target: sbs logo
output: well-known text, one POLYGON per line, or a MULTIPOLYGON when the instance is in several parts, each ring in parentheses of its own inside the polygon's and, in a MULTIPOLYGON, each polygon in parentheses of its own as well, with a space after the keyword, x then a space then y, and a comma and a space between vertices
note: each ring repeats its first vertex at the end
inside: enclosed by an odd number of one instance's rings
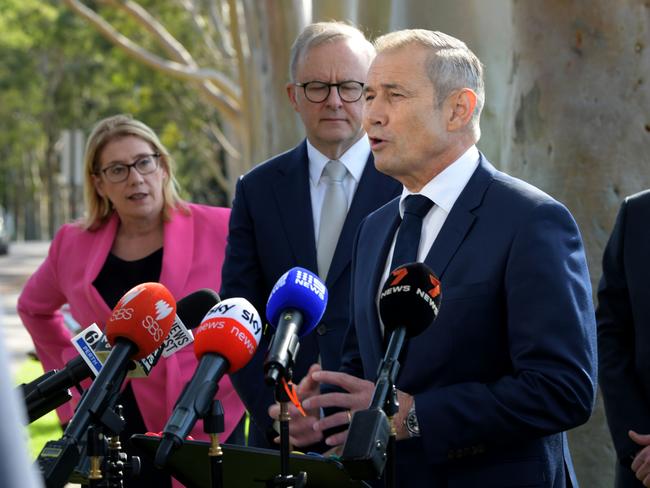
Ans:
POLYGON ((123 308, 125 307, 118 309, 113 311, 112 315, 110 320, 113 321, 125 320, 129 320, 132 318, 134 310, 133 308, 123 308))
POLYGON ((162 340, 163 332, 158 323, 152 316, 148 315, 142 320, 141 324, 144 329, 147 330, 156 342, 160 342, 162 340))

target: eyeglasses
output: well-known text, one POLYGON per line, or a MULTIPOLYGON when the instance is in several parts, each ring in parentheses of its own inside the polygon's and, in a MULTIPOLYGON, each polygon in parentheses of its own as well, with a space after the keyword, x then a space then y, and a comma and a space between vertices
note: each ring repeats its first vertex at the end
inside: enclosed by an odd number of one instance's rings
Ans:
POLYGON ((133 168, 141 175, 151 174, 157 170, 159 166, 159 160, 160 154, 156 153, 140 156, 136 161, 130 164, 117 163, 100 170, 100 174, 101 172, 109 182, 118 183, 125 181, 128 177, 132 168, 133 168))
POLYGON ((331 87, 336 87, 338 94, 342 101, 349 103, 357 102, 362 97, 364 83, 356 81, 344 81, 340 83, 327 83, 319 81, 309 81, 311 82, 301 83, 296 82, 294 86, 303 87, 306 99, 313 103, 320 103, 326 100, 330 94, 331 87))

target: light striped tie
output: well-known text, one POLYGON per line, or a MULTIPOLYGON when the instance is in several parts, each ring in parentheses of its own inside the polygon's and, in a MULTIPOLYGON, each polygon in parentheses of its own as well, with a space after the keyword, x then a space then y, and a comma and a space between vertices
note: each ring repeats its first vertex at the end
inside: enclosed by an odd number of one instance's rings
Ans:
POLYGON ((346 167, 338 160, 330 160, 324 168, 323 176, 327 177, 327 186, 321 212, 317 250, 317 257, 319 277, 325 282, 338 241, 339 236, 347 214, 347 201, 343 185, 343 181, 347 171, 346 167))

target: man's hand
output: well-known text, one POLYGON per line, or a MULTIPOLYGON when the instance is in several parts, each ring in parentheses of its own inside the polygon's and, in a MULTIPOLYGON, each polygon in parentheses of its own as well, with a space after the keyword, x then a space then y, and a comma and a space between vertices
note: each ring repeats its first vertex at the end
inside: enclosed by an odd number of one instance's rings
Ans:
MULTIPOLYGON (((323 418, 316 422, 313 426, 314 430, 322 436, 323 431, 335 427, 349 424, 352 415, 355 411, 367 409, 370 403, 374 389, 374 383, 344 373, 328 371, 319 371, 312 375, 313 379, 320 383, 338 386, 347 392, 339 392, 327 393, 309 398, 304 404, 305 408, 314 409, 337 407, 345 410, 323 418)), ((342 445, 347 437, 347 429, 325 439, 325 443, 330 446, 337 446, 342 445)))
POLYGON ((635 474, 637 479, 641 480, 645 487, 650 487, 650 435, 642 435, 631 430, 627 433, 634 442, 643 447, 636 455, 631 465, 631 467, 635 474))
MULTIPOLYGON (((303 416, 293 404, 289 404, 289 412, 291 419, 289 423, 290 443, 297 447, 303 447, 322 441, 322 434, 314 429, 314 424, 320 419, 320 411, 318 408, 309 410, 305 407, 307 417, 303 416)), ((316 396, 320 393, 319 387, 319 383, 312 378, 313 374, 321 370, 320 364, 313 364, 310 368, 308 372, 296 388, 296 392, 298 397, 301 402, 308 398, 316 396)), ((277 403, 269 407, 268 413, 273 419, 278 420, 280 413, 280 405, 277 403)), ((273 440, 279 444, 281 438, 278 436, 273 440)))

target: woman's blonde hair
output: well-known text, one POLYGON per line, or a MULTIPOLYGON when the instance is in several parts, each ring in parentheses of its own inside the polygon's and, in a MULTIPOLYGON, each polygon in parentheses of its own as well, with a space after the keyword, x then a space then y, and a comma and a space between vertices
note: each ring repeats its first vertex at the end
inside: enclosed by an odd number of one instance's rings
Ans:
POLYGON ((180 209, 187 212, 188 210, 178 193, 178 184, 174 175, 174 162, 171 156, 152 129, 142 122, 127 114, 118 114, 99 121, 94 127, 86 143, 84 158, 84 198, 86 206, 86 213, 83 223, 85 228, 91 230, 100 227, 112 216, 114 209, 111 203, 107 197, 103 197, 95 190, 94 177, 99 175, 100 166, 99 157, 103 149, 110 142, 128 136, 135 136, 150 144, 153 150, 160 155, 160 163, 168 175, 163 184, 163 220, 168 221, 173 210, 180 209))

